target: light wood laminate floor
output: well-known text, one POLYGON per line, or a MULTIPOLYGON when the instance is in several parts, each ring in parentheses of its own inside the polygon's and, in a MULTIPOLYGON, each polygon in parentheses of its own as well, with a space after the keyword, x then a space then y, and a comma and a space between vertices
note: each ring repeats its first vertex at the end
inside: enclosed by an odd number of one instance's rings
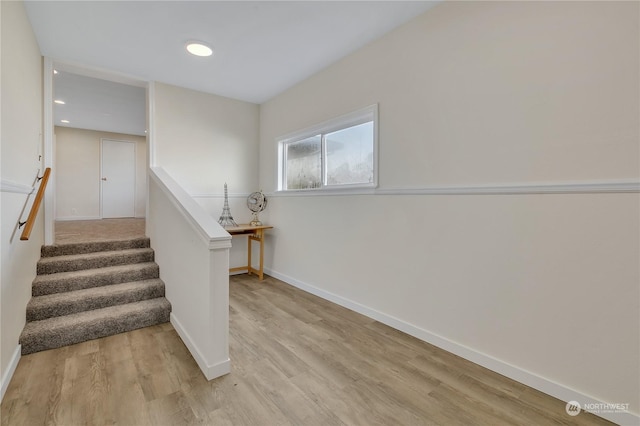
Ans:
POLYGON ((609 424, 600 418, 584 413, 572 418, 565 413, 565 403, 464 360, 358 314, 299 290, 270 277, 261 283, 254 277, 242 275, 230 278, 230 350, 232 374, 207 382, 170 323, 22 357, 1 406, 2 425, 260 425, 480 425, 609 424))
POLYGON ((55 244, 72 243, 77 243, 99 241, 118 240, 141 237, 145 236, 145 218, 118 218, 116 219, 82 220, 74 221, 59 221, 55 222, 55 244))

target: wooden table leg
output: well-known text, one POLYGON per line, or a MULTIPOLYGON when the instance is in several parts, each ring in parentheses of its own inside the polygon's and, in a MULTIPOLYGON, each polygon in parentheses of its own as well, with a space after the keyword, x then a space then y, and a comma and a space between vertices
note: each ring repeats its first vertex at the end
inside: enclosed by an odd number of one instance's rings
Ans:
POLYGON ((263 272, 263 263, 264 265, 263 255, 264 243, 263 230, 259 230, 258 236, 259 236, 260 251, 259 268, 259 279, 262 280, 264 275, 263 272))
POLYGON ((247 239, 248 253, 247 257, 248 259, 247 274, 251 276, 252 270, 252 234, 250 234, 247 239))
POLYGON ((264 230, 273 228, 269 226, 263 226, 257 227, 246 225, 242 225, 234 228, 229 228, 228 231, 232 236, 237 235, 245 235, 248 237, 247 246, 247 267, 236 267, 228 269, 230 273, 246 270, 248 275, 253 274, 259 277, 260 281, 264 279, 264 230), (252 255, 253 241, 259 242, 259 251, 260 249, 259 258, 259 268, 252 268, 252 255))

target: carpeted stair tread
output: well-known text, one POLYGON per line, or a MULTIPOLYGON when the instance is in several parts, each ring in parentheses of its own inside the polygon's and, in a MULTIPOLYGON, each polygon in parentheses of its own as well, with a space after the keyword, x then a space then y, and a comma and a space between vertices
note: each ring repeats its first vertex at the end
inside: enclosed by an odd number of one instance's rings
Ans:
POLYGON ((92 242, 43 246, 41 250, 42 257, 37 264, 37 275, 32 284, 32 298, 28 303, 26 316, 27 322, 20 337, 22 355, 78 343, 153 325, 168 321, 171 310, 170 302, 165 298, 165 285, 159 278, 159 267, 154 261, 154 251, 150 247, 150 241, 147 237, 110 241, 92 242))
POLYGON ((150 247, 150 239, 146 237, 138 237, 124 240, 105 241, 78 243, 69 243, 46 246, 42 246, 41 251, 42 258, 51 257, 105 251, 123 250, 137 248, 146 248, 150 247))
POLYGON ((37 275, 32 284, 32 296, 40 296, 48 294, 72 291, 77 290, 121 283, 140 280, 150 279, 159 277, 159 266, 154 262, 146 262, 127 265, 122 265, 76 271, 66 272, 44 275, 37 275))
POLYGON ((49 318, 77 313, 79 312, 105 308, 111 306, 124 304, 161 297, 165 295, 164 283, 159 279, 150 279, 79 290, 68 292, 45 295, 31 298, 27 306, 27 321, 39 321, 49 318))
POLYGON ((99 268, 127 264, 150 262, 154 261, 154 251, 150 248, 136 248, 129 249, 78 254, 41 258, 37 264, 37 274, 40 275, 99 268))
POLYGON ((27 323, 20 337, 23 355, 82 342, 145 327, 166 322, 169 320, 171 305, 165 297, 158 298, 120 305, 37 321, 27 323))

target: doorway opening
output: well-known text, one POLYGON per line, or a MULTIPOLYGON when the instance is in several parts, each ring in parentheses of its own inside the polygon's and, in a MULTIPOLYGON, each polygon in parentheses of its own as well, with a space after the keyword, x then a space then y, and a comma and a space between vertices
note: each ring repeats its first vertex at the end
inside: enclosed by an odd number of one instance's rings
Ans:
POLYGON ((51 67, 51 121, 53 131, 49 143, 45 135, 45 154, 50 151, 55 184, 51 189, 52 201, 48 211, 53 213, 47 218, 47 205, 45 199, 45 244, 52 244, 71 238, 86 240, 101 234, 101 239, 111 239, 110 235, 140 236, 140 229, 144 237, 144 219, 146 215, 146 173, 148 166, 148 154, 146 132, 146 82, 131 80, 99 71, 80 69, 72 65, 49 62, 51 67))

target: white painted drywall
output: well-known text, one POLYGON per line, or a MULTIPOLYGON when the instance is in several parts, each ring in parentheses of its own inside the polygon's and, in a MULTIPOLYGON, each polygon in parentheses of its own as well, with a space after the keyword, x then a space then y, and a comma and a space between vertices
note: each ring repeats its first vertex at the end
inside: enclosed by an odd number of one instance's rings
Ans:
POLYGON ((222 194, 224 182, 228 184, 230 193, 246 193, 256 190, 257 180, 259 107, 254 104, 158 83, 154 83, 155 87, 155 164, 164 168, 190 195, 203 194, 222 194))
MULTIPOLYGON (((465 352, 491 358, 506 371, 520 371, 547 391, 554 386, 605 402, 630 404, 630 411, 639 413, 640 323, 640 198, 637 192, 596 194, 444 195, 383 195, 300 197, 271 196, 265 216, 275 227, 266 243, 266 265, 275 274, 343 301, 349 301, 425 335, 439 336, 465 352)), ((523 185, 541 183, 636 181, 640 178, 639 91, 639 3, 633 2, 446 2, 262 105, 260 133, 260 186, 268 192, 276 189, 278 137, 377 102, 379 106, 380 189, 399 189, 454 185, 523 185)))
POLYGON ((56 141, 56 220, 75 220, 100 219, 100 197, 101 139, 122 140, 134 142, 136 146, 136 182, 135 217, 144 217, 146 209, 147 147, 146 138, 139 136, 89 130, 61 127, 55 127, 56 141))
MULTIPOLYGON (((228 183, 229 201, 232 214, 237 223, 248 223, 252 218, 246 206, 246 195, 258 189, 258 141, 259 107, 254 104, 159 83, 153 83, 153 131, 154 143, 152 163, 164 169, 217 220, 222 212, 224 183, 228 183)), ((230 256, 231 267, 246 265, 246 237, 234 237, 230 256)))
MULTIPOLYGON (((22 2, 1 2, 1 118, 1 180, 32 186, 38 170, 42 165, 37 156, 42 152, 42 58, 22 2)), ((0 332, 0 368, 1 386, 3 394, 19 359, 18 340, 25 323, 26 305, 31 296, 31 284, 36 274, 36 265, 44 239, 43 228, 43 213, 41 209, 29 241, 20 241, 20 234, 15 228, 27 198, 25 194, 2 192, 0 229, 1 251, 0 332)), ((31 208, 32 196, 26 208, 31 208)))

